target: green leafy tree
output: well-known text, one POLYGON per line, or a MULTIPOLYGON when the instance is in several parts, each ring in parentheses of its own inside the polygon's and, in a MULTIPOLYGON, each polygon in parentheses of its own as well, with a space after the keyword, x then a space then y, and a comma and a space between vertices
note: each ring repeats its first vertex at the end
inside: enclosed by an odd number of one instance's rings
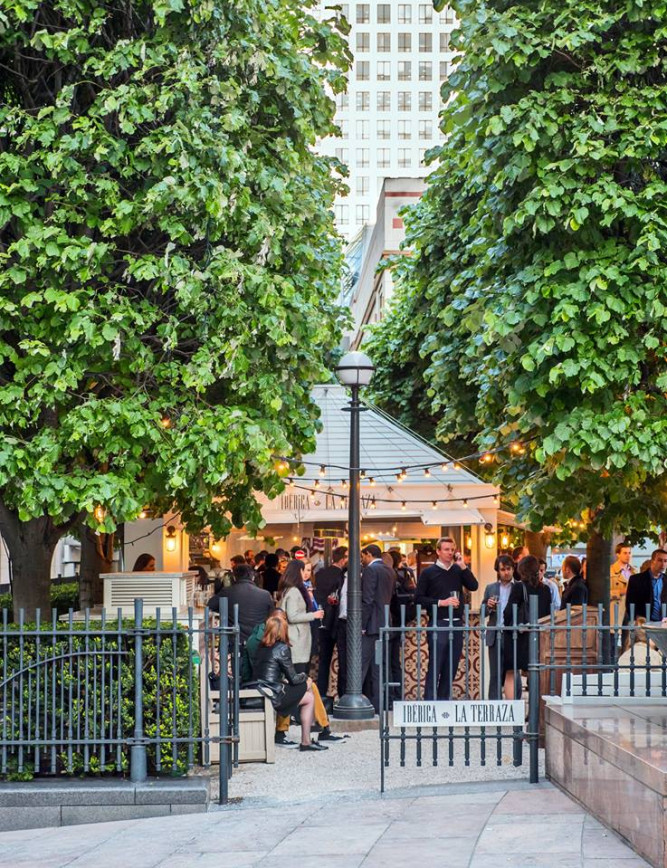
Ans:
MULTIPOLYGON (((397 332, 410 333, 416 364, 423 366, 441 440, 473 434, 482 449, 516 440, 526 445, 524 454, 497 464, 497 479, 517 495, 520 514, 535 528, 553 524, 581 536, 643 531, 666 520, 665 461, 667 454, 667 346, 663 322, 667 309, 667 119, 667 33, 664 3, 552 0, 537 5, 460 0, 454 4, 461 24, 453 42, 464 54, 444 89, 443 129, 447 137, 424 199, 406 215, 409 242, 416 254, 398 266, 399 289, 393 311, 370 342, 375 362, 387 366, 379 398, 386 400, 392 371, 399 364, 390 351, 397 332)), ((595 598, 603 599, 604 564, 593 578, 595 598)))
POLYGON ((341 264, 340 245, 333 228, 332 204, 338 185, 335 163, 314 154, 315 141, 333 130, 334 103, 328 94, 344 87, 349 58, 340 18, 320 20, 313 12, 314 0, 52 0, 9 0, 0 13, 0 528, 13 560, 15 608, 48 607, 50 562, 57 539, 84 520, 101 533, 137 515, 147 503, 159 509, 175 507, 191 530, 207 524, 221 537, 235 524, 261 525, 253 490, 276 495, 283 485, 272 456, 311 448, 317 422, 309 387, 324 376, 327 354, 339 339, 339 315, 335 303, 341 264))

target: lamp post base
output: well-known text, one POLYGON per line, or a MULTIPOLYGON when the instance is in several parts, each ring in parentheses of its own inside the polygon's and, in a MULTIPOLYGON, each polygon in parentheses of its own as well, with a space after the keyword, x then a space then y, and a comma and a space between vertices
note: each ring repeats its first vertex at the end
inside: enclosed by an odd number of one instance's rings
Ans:
POLYGON ((344 720, 365 720, 372 719, 375 715, 375 711, 370 701, 362 694, 346 694, 334 704, 333 713, 333 718, 344 720))

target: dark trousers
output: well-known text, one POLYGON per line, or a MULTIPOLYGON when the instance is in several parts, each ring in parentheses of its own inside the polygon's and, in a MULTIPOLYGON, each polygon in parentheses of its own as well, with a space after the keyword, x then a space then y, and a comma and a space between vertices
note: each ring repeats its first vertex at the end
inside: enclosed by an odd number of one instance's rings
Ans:
POLYGON ((402 700, 402 694, 401 685, 402 679, 401 656, 401 634, 392 634, 389 639, 389 659, 390 679, 394 686, 390 690, 390 701, 402 700))
POLYGON ((500 638, 496 638, 496 642, 492 645, 488 647, 489 665, 489 677, 488 700, 498 700, 502 699, 503 679, 503 667, 502 642, 500 638))
POLYGON ((317 686, 322 697, 326 696, 328 692, 330 669, 331 661, 336 642, 329 629, 322 629, 317 631, 319 632, 319 659, 317 681, 317 686))
POLYGON ((443 628, 429 635, 429 662, 424 696, 425 700, 450 700, 452 681, 456 674, 463 647, 463 633, 459 630, 451 630, 443 628))
POLYGON ((336 642, 338 653, 338 669, 337 692, 339 697, 346 695, 347 679, 347 619, 339 619, 336 642))
POLYGON ((379 636, 375 635, 371 636, 367 635, 362 635, 362 676, 361 674, 362 685, 368 678, 366 690, 368 698, 371 702, 374 708, 376 714, 379 714, 379 700, 380 696, 379 671, 379 667, 375 662, 375 643, 379 636))

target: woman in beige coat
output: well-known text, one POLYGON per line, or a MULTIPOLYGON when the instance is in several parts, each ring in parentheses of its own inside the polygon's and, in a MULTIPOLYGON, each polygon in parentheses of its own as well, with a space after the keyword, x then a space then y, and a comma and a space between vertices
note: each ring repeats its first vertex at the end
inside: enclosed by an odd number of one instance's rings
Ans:
POLYGON ((293 559, 288 564, 283 575, 279 586, 280 606, 285 612, 289 626, 288 631, 291 648, 291 655, 296 670, 307 674, 310 665, 311 647, 312 642, 310 625, 312 621, 320 619, 325 615, 323 611, 311 611, 311 600, 307 590, 304 585, 304 561, 293 559))

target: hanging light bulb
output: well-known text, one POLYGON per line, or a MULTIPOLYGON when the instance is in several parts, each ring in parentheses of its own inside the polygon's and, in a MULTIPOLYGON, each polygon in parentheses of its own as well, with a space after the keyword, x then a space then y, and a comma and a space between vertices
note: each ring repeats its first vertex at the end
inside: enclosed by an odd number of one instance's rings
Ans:
POLYGON ((441 469, 443 472, 447 472, 450 468, 450 467, 449 463, 444 463, 441 465, 441 469))
POLYGON ((371 501, 370 508, 371 509, 376 509, 376 501, 374 496, 371 501))
POLYGON ((401 510, 405 511, 406 509, 406 501, 402 501, 401 506, 401 510))
POLYGON ((431 477, 431 472, 429 468, 428 467, 424 469, 424 476, 428 478, 429 477, 431 477))
POLYGON ((340 481, 343 488, 347 488, 348 484, 348 480, 344 479, 340 481))
POLYGON ((468 507, 468 501, 467 499, 463 499, 463 507, 466 508, 468 507))
POLYGON ((454 465, 454 470, 459 470, 461 469, 461 465, 457 462, 455 462, 454 465))
POLYGON ((320 487, 320 481, 319 479, 315 479, 313 485, 316 489, 320 487))
POLYGON ((438 502, 434 501, 432 503, 432 509, 435 510, 437 509, 437 503, 438 502))
POLYGON ((402 473, 400 472, 396 474, 396 478, 398 483, 402 483, 403 479, 402 473))
POLYGON ((376 483, 374 478, 372 477, 369 478, 369 483, 371 487, 375 487, 376 483))
POLYGON ((366 477, 366 471, 363 469, 361 469, 360 474, 360 478, 363 479, 366 477))
POLYGON ((319 471, 320 478, 321 477, 325 477, 326 473, 326 469, 325 465, 321 465, 319 471))
POLYGON ((494 505, 498 505, 499 503, 499 499, 497 495, 494 495, 493 500, 494 505))
POLYGON ((295 487, 295 483, 293 478, 289 478, 288 481, 287 486, 289 489, 293 489, 295 487))

